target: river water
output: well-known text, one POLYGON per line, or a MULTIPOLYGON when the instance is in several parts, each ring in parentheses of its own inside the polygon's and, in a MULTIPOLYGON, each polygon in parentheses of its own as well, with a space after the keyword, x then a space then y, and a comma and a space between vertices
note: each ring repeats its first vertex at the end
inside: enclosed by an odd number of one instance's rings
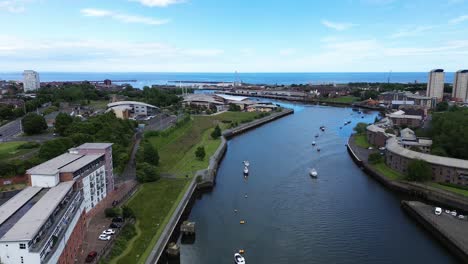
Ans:
POLYGON ((371 112, 361 115, 351 109, 321 106, 288 105, 295 108, 295 114, 275 121, 228 141, 228 149, 219 169, 215 188, 196 202, 189 217, 190 222, 195 220, 197 233, 195 244, 181 244, 181 263, 208 264, 233 263, 233 254, 240 249, 245 249, 246 263, 453 263, 457 261, 437 242, 400 209, 400 197, 386 189, 364 173, 353 163, 346 150, 345 144, 356 122, 373 122, 378 113, 371 112), (250 160, 250 176, 245 181, 242 174, 242 160, 250 160), (316 168, 319 174, 318 179, 312 179, 308 174, 309 168, 316 168), (318 131, 321 124, 326 126, 326 132, 318 131), (351 125, 340 128, 347 121, 352 121, 351 125), (317 141, 317 147, 311 146, 313 140, 317 141), (241 225, 239 220, 245 220, 247 224, 241 225), (316 147, 322 148, 319 154, 316 147), (319 132, 319 138, 313 138, 319 132))

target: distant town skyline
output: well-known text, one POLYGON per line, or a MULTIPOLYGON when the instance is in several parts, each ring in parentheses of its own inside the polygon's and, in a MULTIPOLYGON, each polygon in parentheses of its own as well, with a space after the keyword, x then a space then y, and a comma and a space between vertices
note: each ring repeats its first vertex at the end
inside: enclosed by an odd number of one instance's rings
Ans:
POLYGON ((304 0, 291 2, 258 0, 253 1, 177 0, 62 1, 56 0, 0 0, 0 23, 4 26, 0 35, 0 72, 11 72, 33 69, 39 72, 49 71, 70 72, 288 72, 387 72, 391 70, 398 72, 426 72, 435 68, 442 68, 449 73, 468 68, 468 0, 413 1, 393 0, 336 0, 318 3, 304 0))

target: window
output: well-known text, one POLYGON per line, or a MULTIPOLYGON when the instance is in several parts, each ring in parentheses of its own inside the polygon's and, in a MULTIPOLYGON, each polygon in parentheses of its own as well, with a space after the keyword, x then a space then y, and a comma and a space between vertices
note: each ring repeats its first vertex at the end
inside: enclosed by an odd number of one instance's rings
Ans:
POLYGON ((19 246, 20 249, 26 249, 26 244, 22 243, 20 243, 19 246))

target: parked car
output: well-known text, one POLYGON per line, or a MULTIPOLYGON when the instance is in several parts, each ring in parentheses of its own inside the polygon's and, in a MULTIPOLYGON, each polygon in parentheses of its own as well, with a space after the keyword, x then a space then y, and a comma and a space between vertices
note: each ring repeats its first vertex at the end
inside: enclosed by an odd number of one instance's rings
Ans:
POLYGON ((94 261, 94 260, 97 256, 97 252, 95 251, 90 251, 85 260, 86 263, 90 263, 94 261))
POLYGON ((122 222, 125 220, 121 217, 114 217, 112 220, 112 222, 122 222))
POLYGON ((109 235, 102 234, 99 236, 99 240, 107 241, 111 239, 111 236, 109 235))
POLYGON ((446 214, 450 214, 452 212, 450 210, 446 209, 445 212, 446 214))
POLYGON ((465 217, 464 215, 459 215, 458 218, 462 220, 466 218, 465 217))
POLYGON ((386 148, 384 147, 380 147, 379 150, 382 151, 386 150, 386 148))
POLYGON ((442 208, 438 207, 435 207, 434 213, 436 214, 434 215, 441 215, 442 213, 442 208))
POLYGON ((121 225, 117 223, 112 222, 109 226, 109 228, 121 228, 121 225))
POLYGON ((455 210, 451 212, 451 215, 455 217, 457 216, 457 212, 455 210))
POLYGON ((115 231, 112 229, 109 229, 105 230, 101 233, 104 235, 111 235, 115 234, 115 231))
POLYGON ((371 147, 368 147, 368 150, 373 150, 375 148, 371 147))

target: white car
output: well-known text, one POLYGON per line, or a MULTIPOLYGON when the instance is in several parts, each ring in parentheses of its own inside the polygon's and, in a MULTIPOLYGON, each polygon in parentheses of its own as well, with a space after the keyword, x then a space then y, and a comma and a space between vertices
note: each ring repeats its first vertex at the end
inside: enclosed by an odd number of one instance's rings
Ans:
POLYGON ((102 233, 99 237, 99 240, 107 241, 111 239, 111 236, 103 234, 102 233))
POLYGON ((435 207, 434 213, 436 214, 434 215, 441 215, 442 213, 442 208, 438 207, 435 207))
POLYGON ((386 148, 384 147, 380 147, 379 150, 382 151, 386 150, 386 148))
POLYGON ((463 215, 459 215, 458 218, 463 220, 464 218, 465 220, 465 216, 463 215))
POLYGON ((457 216, 457 212, 455 210, 451 212, 451 215, 455 217, 457 216))
POLYGON ((450 214, 452 212, 450 210, 446 209, 445 212, 446 214, 450 214))
POLYGON ((115 234, 115 231, 112 229, 106 229, 108 230, 104 230, 102 233, 102 235, 111 235, 115 234))
POLYGON ((373 150, 373 147, 368 147, 368 150, 373 150))

